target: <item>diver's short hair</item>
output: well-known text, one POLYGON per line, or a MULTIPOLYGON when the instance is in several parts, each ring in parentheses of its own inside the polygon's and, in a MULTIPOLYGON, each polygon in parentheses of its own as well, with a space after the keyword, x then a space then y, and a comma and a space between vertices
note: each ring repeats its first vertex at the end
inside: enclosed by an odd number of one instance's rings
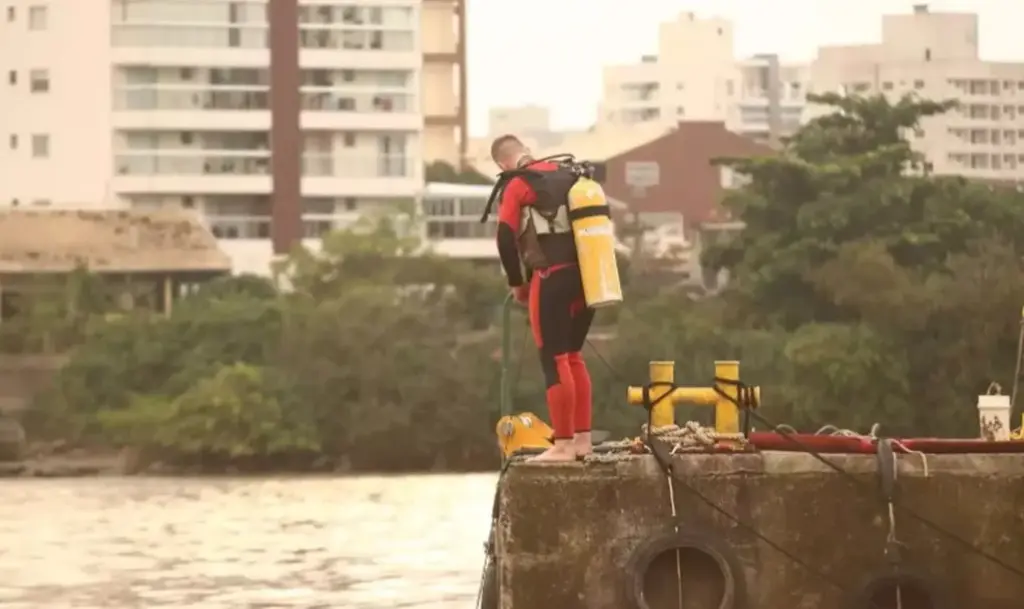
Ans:
POLYGON ((522 146, 522 143, 517 136, 510 134, 506 134, 500 136, 493 140, 490 149, 491 158, 497 161, 503 149, 510 144, 517 144, 522 146))

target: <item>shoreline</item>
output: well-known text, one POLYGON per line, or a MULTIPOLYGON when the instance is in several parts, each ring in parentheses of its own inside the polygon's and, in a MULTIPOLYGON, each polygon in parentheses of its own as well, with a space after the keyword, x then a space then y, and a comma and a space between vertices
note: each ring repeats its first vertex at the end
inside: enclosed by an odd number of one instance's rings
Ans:
POLYGON ((231 467, 206 470, 194 467, 177 467, 158 462, 146 462, 136 449, 97 449, 71 448, 59 443, 40 443, 27 447, 22 459, 14 461, 0 461, 0 479, 52 479, 129 477, 172 478, 264 477, 269 476, 325 477, 377 476, 436 475, 488 473, 495 471, 491 469, 459 470, 443 470, 435 468, 424 468, 420 470, 391 471, 355 470, 343 463, 333 466, 324 462, 320 467, 293 469, 246 470, 231 467))

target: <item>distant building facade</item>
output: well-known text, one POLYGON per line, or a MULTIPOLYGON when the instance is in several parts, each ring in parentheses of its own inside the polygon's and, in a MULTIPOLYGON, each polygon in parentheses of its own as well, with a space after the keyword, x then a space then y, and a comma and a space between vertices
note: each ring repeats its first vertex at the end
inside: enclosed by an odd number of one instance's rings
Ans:
POLYGON ((5 150, 0 169, 0 205, 20 208, 73 207, 85 201, 102 208, 139 209, 185 208, 196 211, 242 267, 261 268, 302 240, 316 240, 324 231, 343 226, 365 211, 416 199, 423 187, 423 162, 438 159, 457 165, 466 157, 465 0, 363 0, 356 2, 300 0, 111 0, 107 2, 15 2, 6 7, 0 27, 0 54, 6 58, 5 86, 0 89, 0 132, 5 150))
POLYGON ((660 24, 658 35, 658 55, 642 57, 639 62, 605 67, 603 76, 604 88, 598 116, 598 125, 634 126, 647 123, 687 121, 722 121, 732 131, 764 143, 776 143, 800 127, 809 75, 808 65, 782 63, 778 56, 768 54, 737 60, 734 51, 733 23, 723 18, 700 18, 692 13, 682 13, 674 20, 660 24))
MULTIPOLYGON (((882 42, 878 44, 821 47, 811 69, 812 88, 815 92, 840 91, 865 95, 882 94, 895 100, 907 93, 938 101, 949 99, 959 101, 960 107, 946 114, 925 120, 918 134, 908 134, 915 148, 928 158, 935 172, 1003 182, 1024 182, 1024 62, 993 62, 980 59, 978 19, 976 14, 931 12, 926 5, 917 5, 910 14, 887 15, 882 18, 882 42)), ((810 107, 809 114, 813 116, 822 110, 810 107)))

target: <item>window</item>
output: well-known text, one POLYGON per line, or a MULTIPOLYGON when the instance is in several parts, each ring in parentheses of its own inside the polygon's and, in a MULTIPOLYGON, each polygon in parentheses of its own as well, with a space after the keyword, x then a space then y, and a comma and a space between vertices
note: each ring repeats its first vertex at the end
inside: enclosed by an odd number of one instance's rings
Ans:
POLYGON ((887 91, 889 91, 893 90, 893 84, 891 81, 887 81, 882 83, 882 90, 887 91))
POLYGON ((342 70, 341 77, 343 82, 354 82, 355 78, 355 70, 342 70))
POLYGON ((49 135, 41 134, 34 134, 32 137, 32 154, 33 158, 48 158, 50 155, 50 140, 49 135))
POLYGON ((37 31, 46 30, 48 26, 48 11, 47 6, 41 5, 38 5, 29 7, 28 18, 28 26, 29 30, 37 31))
POLYGON ((18 147, 18 136, 15 134, 11 134, 9 137, 9 148, 12 150, 16 150, 18 147))
POLYGON ((356 143, 356 138, 355 134, 351 133, 344 133, 343 139, 344 147, 351 148, 355 147, 356 143))
POLYGON ((30 91, 33 93, 45 93, 50 91, 50 84, 48 70, 40 69, 30 70, 30 91))
POLYGON ((931 49, 925 49, 925 61, 931 61, 932 57, 931 49))
POLYGON ((16 85, 17 83, 17 72, 13 70, 11 70, 8 74, 8 80, 10 85, 16 85))
POLYGON ((7 8, 7 21, 10 22, 14 22, 16 17, 15 9, 12 5, 7 8))
POLYGON ((925 85, 925 84, 923 80, 915 80, 914 83, 914 88, 917 89, 923 89, 925 85))

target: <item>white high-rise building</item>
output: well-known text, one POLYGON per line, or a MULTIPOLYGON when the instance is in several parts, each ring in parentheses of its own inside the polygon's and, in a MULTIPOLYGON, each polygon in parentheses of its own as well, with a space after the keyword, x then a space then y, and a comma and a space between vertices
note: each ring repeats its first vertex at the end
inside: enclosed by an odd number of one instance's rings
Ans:
POLYGON ((422 0, 297 0, 276 0, 65 0, 9 0, 0 19, 0 53, 4 68, 0 97, 0 205, 144 208, 178 206, 198 210, 233 255, 253 258, 242 265, 259 270, 272 255, 270 236, 279 250, 301 237, 309 238, 350 221, 364 211, 417 198, 423 187, 425 111, 422 77, 425 63, 449 59, 421 46, 422 0), (298 26, 270 28, 290 11, 298 26))
MULTIPOLYGON (((880 44, 822 47, 812 68, 812 85, 815 92, 845 91, 866 95, 882 93, 895 99, 909 93, 937 101, 951 99, 959 102, 959 108, 940 116, 925 120, 919 133, 913 135, 914 147, 928 158, 936 172, 1004 182, 1024 182, 1024 62, 995 62, 981 60, 979 53, 978 17, 974 14, 929 12, 927 5, 917 5, 910 14, 884 16, 882 22, 882 40, 880 44)), ((811 107, 811 114, 820 110, 811 107)))
POLYGON ((804 104, 808 74, 807 65, 782 63, 776 55, 761 55, 737 61, 734 53, 732 22, 721 18, 699 18, 692 13, 682 13, 677 19, 660 24, 657 55, 643 57, 639 63, 609 66, 604 69, 604 91, 597 124, 630 125, 660 122, 670 124, 685 120, 707 120, 724 121, 729 129, 760 141, 774 141, 793 132, 799 127, 804 104))

